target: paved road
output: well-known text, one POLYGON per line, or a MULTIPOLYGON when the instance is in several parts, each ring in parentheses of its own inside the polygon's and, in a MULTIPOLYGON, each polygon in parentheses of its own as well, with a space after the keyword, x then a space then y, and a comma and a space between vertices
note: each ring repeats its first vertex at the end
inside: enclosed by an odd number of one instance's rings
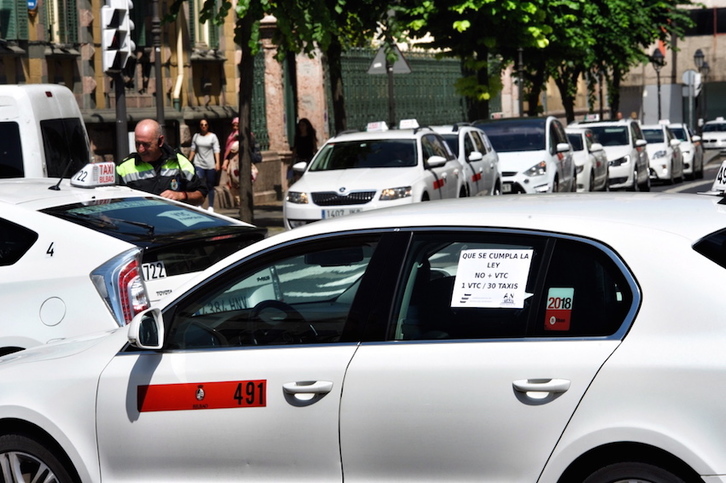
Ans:
POLYGON ((704 162, 707 163, 704 169, 704 175, 703 179, 690 181, 685 181, 676 185, 671 186, 667 185, 660 185, 654 184, 651 189, 656 192, 677 193, 694 193, 708 191, 712 186, 716 173, 722 162, 726 157, 717 153, 707 152, 705 156, 704 162))

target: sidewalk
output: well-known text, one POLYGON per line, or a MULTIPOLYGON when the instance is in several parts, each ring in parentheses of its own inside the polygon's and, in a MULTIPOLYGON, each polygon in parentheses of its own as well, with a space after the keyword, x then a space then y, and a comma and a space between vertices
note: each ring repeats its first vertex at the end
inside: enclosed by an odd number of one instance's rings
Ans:
MULTIPOLYGON (((257 226, 268 228, 268 236, 270 236, 285 231, 282 212, 282 201, 274 201, 272 202, 267 202, 263 204, 254 206, 254 219, 253 223, 257 226)), ((216 211, 219 213, 239 220, 239 209, 220 209, 216 211)))

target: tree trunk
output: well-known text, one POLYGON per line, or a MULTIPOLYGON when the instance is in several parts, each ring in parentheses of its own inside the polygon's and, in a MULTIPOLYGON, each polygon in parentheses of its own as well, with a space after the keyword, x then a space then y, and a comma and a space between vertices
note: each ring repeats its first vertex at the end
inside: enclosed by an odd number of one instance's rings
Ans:
POLYGON ((254 75, 254 59, 249 43, 251 37, 254 20, 253 15, 248 15, 237 20, 240 34, 241 58, 239 66, 240 84, 238 103, 239 107, 239 144, 240 174, 239 179, 240 201, 239 216, 241 220, 250 223, 254 223, 254 200, 251 177, 250 139, 251 125, 251 102, 253 93, 254 75))
POLYGON ((328 48, 326 55, 330 80, 333 109, 335 134, 339 133, 347 129, 347 116, 345 106, 344 89, 342 75, 342 65, 341 61, 342 53, 342 46, 338 38, 334 36, 328 48))

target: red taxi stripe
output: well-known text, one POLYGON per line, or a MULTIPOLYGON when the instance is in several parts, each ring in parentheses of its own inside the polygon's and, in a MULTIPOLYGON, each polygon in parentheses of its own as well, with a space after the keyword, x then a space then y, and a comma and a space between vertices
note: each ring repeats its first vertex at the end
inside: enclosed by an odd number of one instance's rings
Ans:
POLYGON ((143 385, 137 387, 137 407, 139 412, 170 411, 209 409, 260 407, 266 407, 266 380, 245 380, 241 381, 235 381, 154 385, 143 385))

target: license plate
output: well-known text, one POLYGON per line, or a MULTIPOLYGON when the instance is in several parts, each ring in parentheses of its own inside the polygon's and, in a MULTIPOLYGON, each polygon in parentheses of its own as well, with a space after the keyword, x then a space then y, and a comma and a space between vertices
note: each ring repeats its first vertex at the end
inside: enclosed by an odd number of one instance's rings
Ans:
POLYGON ((142 269, 144 280, 153 280, 157 279, 166 278, 167 276, 165 268, 164 263, 160 261, 155 262, 145 263, 142 264, 142 269))
POLYGON ((330 209, 322 210, 322 218, 325 219, 338 217, 347 215, 355 213, 362 211, 362 208, 354 208, 350 209, 330 209))
POLYGON ((512 189, 512 185, 508 183, 504 183, 502 186, 502 193, 511 193, 512 189))

